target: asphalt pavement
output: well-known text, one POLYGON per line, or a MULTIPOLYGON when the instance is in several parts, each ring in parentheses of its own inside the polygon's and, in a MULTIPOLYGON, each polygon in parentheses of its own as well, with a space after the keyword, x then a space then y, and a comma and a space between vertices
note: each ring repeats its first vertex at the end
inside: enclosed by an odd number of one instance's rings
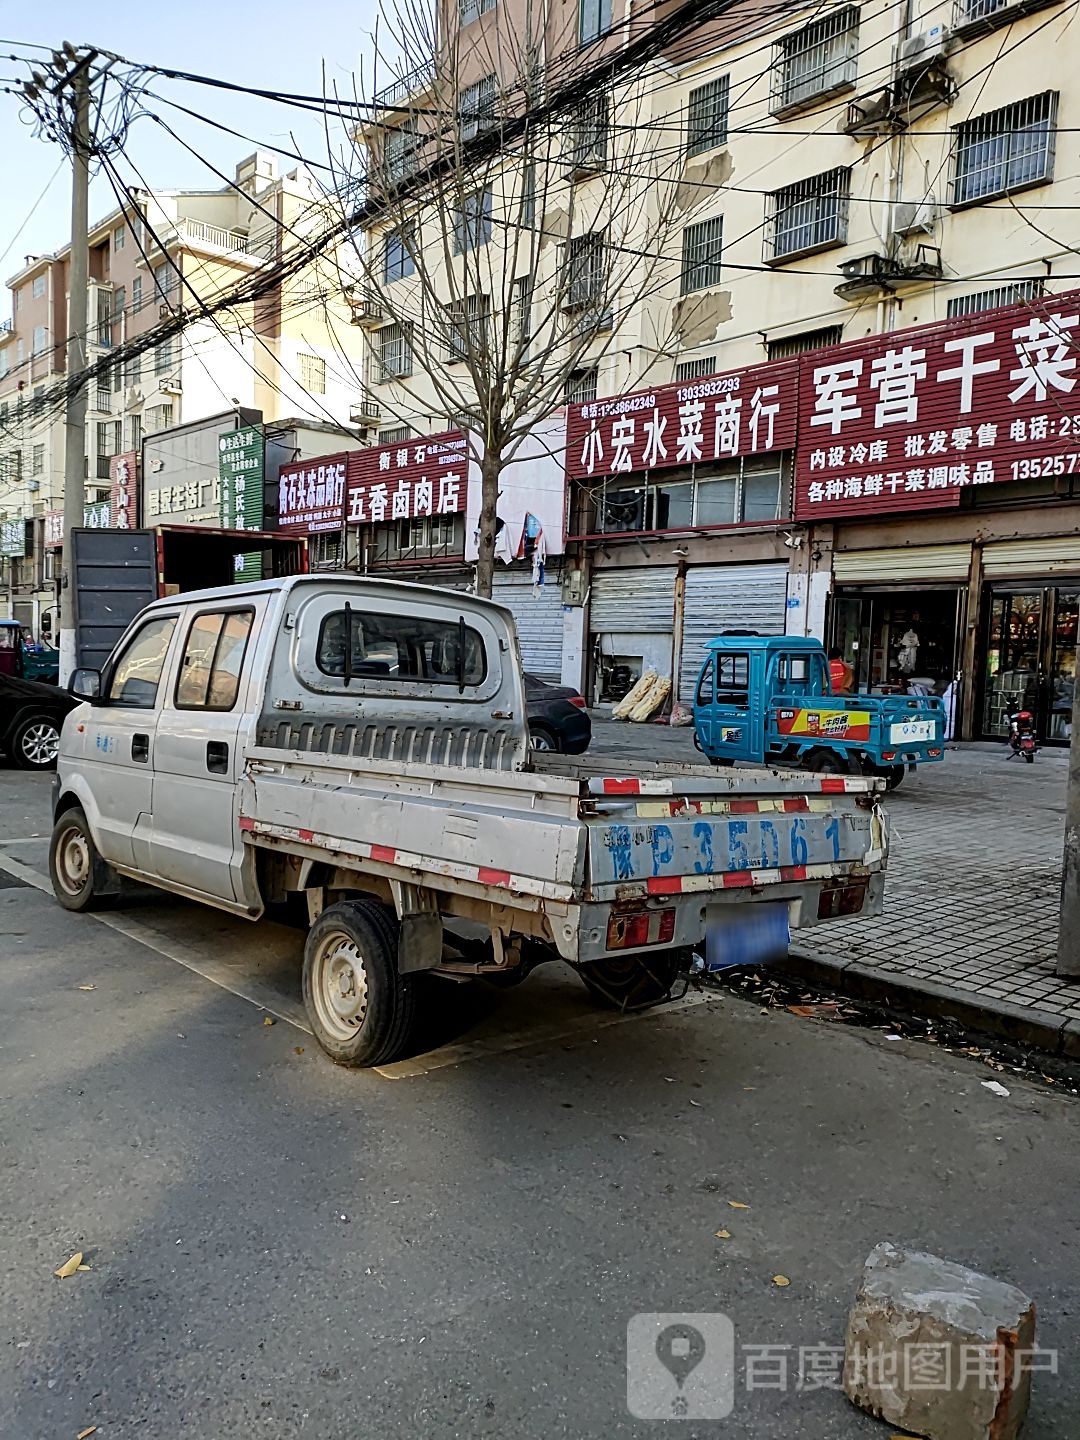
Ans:
POLYGON ((598 1013, 573 975, 548 966, 515 992, 440 982, 423 1051, 378 1073, 335 1069, 303 1028, 297 964, 301 935, 285 926, 250 926, 150 892, 101 917, 68 915, 43 890, 49 778, 0 770, 0 1260, 5 1302, 0 1320, 0 1435, 6 1440, 57 1440, 97 1426, 96 1437, 308 1437, 605 1437, 658 1433, 626 1410, 626 1325, 640 1312, 727 1314, 735 1324, 735 1409, 727 1421, 671 1422, 670 1435, 840 1440, 891 1435, 832 1389, 798 1386, 799 1352, 838 1346, 865 1255, 881 1240, 915 1244, 1009 1280, 1037 1299, 1040 1345, 1061 1351, 1057 1374, 1038 1374, 1026 1440, 1074 1440, 1080 1397, 1074 1339, 1080 1300, 1080 1248, 1075 1244, 1077 1099, 1070 1093, 875 1030, 802 1018, 724 994, 625 1018, 598 1013), (60 1280, 52 1272, 78 1250, 91 1269, 60 1280), (748 1347, 775 1347, 765 1383, 748 1347))

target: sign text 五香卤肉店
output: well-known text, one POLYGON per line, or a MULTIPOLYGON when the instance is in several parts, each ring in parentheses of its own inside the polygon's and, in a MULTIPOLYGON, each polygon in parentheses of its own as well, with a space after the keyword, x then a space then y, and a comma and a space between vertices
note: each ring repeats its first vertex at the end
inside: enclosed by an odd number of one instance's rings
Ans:
POLYGON ((347 519, 350 524, 377 524, 420 516, 456 514, 465 510, 467 499, 468 452, 466 439, 460 431, 452 431, 422 439, 368 448, 353 455, 349 473, 347 519))

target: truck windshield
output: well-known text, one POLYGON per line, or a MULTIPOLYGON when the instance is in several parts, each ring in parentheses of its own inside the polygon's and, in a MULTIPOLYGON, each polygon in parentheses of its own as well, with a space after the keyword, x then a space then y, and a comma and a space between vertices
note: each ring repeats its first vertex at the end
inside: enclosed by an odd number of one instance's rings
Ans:
POLYGON ((343 609, 326 615, 321 624, 316 659, 318 667, 327 676, 380 681, 419 681, 436 684, 478 686, 486 677, 486 656, 481 634, 457 620, 436 620, 343 609), (346 637, 351 633, 348 649, 346 637))

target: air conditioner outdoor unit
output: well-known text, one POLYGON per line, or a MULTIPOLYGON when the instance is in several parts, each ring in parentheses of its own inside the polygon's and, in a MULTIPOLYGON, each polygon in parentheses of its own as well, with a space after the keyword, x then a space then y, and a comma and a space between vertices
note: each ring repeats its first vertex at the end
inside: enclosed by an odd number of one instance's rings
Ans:
POLYGON ((386 317, 382 300, 376 293, 365 289, 353 288, 346 291, 346 298, 352 312, 352 322, 364 328, 374 328, 382 325, 386 317))
POLYGON ((945 60, 950 35, 948 29, 943 25, 938 25, 902 41, 898 48, 896 60, 897 75, 903 75, 913 69, 928 69, 935 61, 939 62, 945 60))
POLYGON ((179 395, 183 393, 182 383, 178 378, 168 377, 160 381, 158 387, 162 393, 179 395))
POLYGON ((355 402, 350 405, 349 416, 350 424, 357 425, 365 425, 377 422, 381 414, 381 408, 377 401, 366 400, 361 402, 355 402))
POLYGON ((585 176, 601 172, 607 169, 608 161, 607 156, 602 146, 595 145, 583 147, 572 155, 570 167, 571 173, 576 176, 585 176))
POLYGON ((851 102, 847 108, 846 117, 840 123, 840 129, 845 133, 855 136, 862 134, 877 134, 884 128, 888 128, 893 118, 893 108, 891 92, 886 88, 874 94, 862 97, 851 102))
POLYGON ((161 303, 159 306, 159 319, 166 319, 171 317, 173 312, 171 305, 167 303, 161 303))
POLYGON ((893 219, 893 234, 906 235, 932 232, 937 220, 937 204, 935 196, 931 193, 919 201, 901 201, 896 203, 893 219))

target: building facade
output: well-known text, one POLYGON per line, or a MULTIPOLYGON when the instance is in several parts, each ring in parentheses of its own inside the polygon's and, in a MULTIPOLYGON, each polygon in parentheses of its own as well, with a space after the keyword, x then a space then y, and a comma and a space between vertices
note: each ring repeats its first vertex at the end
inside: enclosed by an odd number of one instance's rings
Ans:
MULTIPOLYGON (((234 184, 221 190, 133 192, 131 209, 108 215, 91 229, 88 352, 91 363, 181 311, 191 318, 179 336, 115 368, 88 392, 84 477, 88 514, 100 519, 112 495, 117 457, 140 454, 144 437, 204 419, 231 407, 253 411, 270 422, 300 416, 315 425, 349 426, 357 392, 352 366, 362 364, 363 346, 349 322, 334 255, 275 286, 260 301, 211 319, 199 318, 199 307, 245 277, 254 275, 328 221, 327 203, 303 169, 278 176, 273 159, 258 153, 238 165, 234 184)), ((26 413, 26 402, 41 396, 66 373, 68 250, 31 258, 7 283, 12 295, 12 318, 0 331, 0 518, 6 538, 0 563, 0 613, 14 614, 36 633, 54 631, 56 546, 44 542, 44 516, 64 506, 64 418, 61 409, 40 419, 26 413)))

